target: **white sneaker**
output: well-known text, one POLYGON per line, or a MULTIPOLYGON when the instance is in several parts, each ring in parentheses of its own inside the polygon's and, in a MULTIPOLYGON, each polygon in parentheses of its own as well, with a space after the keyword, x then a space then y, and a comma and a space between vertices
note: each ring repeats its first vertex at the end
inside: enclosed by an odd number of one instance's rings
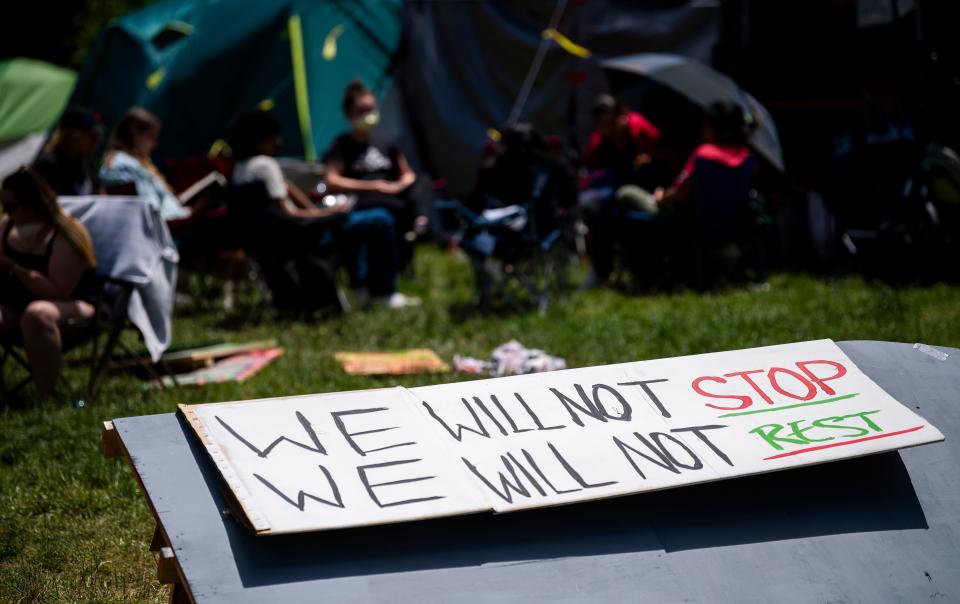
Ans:
POLYGON ((390 309, 398 309, 419 306, 421 302, 420 298, 408 296, 400 292, 396 292, 388 296, 376 299, 376 302, 390 309))

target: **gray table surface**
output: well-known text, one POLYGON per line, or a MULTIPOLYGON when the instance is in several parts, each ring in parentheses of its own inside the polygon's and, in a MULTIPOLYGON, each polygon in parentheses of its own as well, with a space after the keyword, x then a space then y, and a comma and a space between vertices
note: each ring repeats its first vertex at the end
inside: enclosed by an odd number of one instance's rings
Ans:
POLYGON ((256 537, 230 517, 218 487, 218 474, 188 426, 175 413, 119 419, 113 422, 175 553, 190 593, 197 602, 450 602, 960 602, 960 350, 940 348, 951 354, 944 362, 900 343, 853 341, 838 344, 859 367, 889 393, 924 416, 946 435, 945 442, 823 465, 596 502, 501 516, 479 515, 397 525, 287 536, 256 537))

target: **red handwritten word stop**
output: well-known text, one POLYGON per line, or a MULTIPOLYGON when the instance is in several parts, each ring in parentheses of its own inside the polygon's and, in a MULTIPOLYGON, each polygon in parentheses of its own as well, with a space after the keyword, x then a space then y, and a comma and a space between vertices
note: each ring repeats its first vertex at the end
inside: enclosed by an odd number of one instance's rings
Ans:
POLYGON ((833 395, 837 392, 827 383, 845 375, 848 371, 841 363, 827 360, 811 360, 795 362, 796 370, 783 367, 739 371, 716 376, 702 376, 694 379, 691 385, 694 391, 704 397, 740 402, 733 406, 705 403, 708 407, 728 411, 745 409, 753 405, 755 395, 770 405, 777 404, 773 397, 778 395, 800 401, 810 401, 821 391, 827 395, 833 395), (724 385, 729 384, 741 384, 750 390, 723 393, 706 391, 702 385, 707 382, 724 385), (757 378, 751 377, 760 374, 757 378))

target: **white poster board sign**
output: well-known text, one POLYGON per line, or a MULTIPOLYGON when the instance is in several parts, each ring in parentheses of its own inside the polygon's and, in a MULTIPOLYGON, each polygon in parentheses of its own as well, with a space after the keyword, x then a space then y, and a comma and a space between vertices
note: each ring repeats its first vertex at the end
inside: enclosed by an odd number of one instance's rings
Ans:
POLYGON ((452 459, 429 425, 413 410, 416 402, 405 388, 394 388, 186 407, 181 406, 226 481, 251 526, 258 532, 275 534, 412 520, 480 511, 489 509, 477 488, 452 459))
POLYGON ((386 523, 484 511, 504 512, 604 498, 826 462, 942 440, 942 433, 867 378, 831 340, 786 345, 407 389, 401 388, 182 407, 237 499, 250 525, 259 533, 275 534, 386 523))

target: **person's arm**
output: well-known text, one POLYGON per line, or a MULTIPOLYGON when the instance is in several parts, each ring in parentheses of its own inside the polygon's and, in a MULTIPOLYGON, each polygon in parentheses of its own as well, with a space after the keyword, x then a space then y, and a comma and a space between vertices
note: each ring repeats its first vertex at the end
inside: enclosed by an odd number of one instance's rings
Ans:
POLYGON ((692 190, 692 164, 688 164, 679 174, 672 185, 668 188, 658 187, 654 193, 654 198, 658 205, 662 205, 684 203, 690 198, 692 190))
POLYGON ((0 270, 4 270, 20 281, 24 286, 41 299, 62 300, 67 300, 73 292, 80 280, 85 269, 80 256, 70 243, 63 237, 56 233, 47 274, 18 265, 5 256, 0 256, 0 270))
POLYGON ((398 151, 396 156, 396 160, 399 173, 399 177, 396 183, 399 189, 398 193, 412 186, 417 181, 417 176, 410 166, 404 155, 398 151))
POLYGON ((690 186, 682 186, 678 187, 672 186, 668 188, 658 187, 655 191, 654 196, 658 205, 665 205, 686 202, 690 196, 690 186))
POLYGON ((313 206, 308 208, 300 207, 289 196, 284 198, 272 198, 280 211, 286 215, 296 218, 325 218, 348 212, 352 209, 353 205, 352 203, 339 204, 329 208, 321 208, 313 206))
POLYGON ((391 183, 384 180, 365 180, 350 178, 343 175, 343 170, 344 166, 342 162, 336 160, 332 160, 327 164, 325 178, 328 190, 334 193, 372 193, 393 194, 391 183))
POLYGON ((339 205, 332 208, 317 208, 300 189, 285 179, 278 163, 273 158, 261 157, 251 161, 247 168, 251 182, 259 181, 263 183, 267 193, 276 205, 280 212, 288 216, 296 218, 324 218, 350 210, 352 206, 347 204, 339 205))
POLYGON ((297 208, 306 209, 315 209, 316 207, 310 198, 296 185, 287 179, 285 182, 287 189, 288 195, 291 201, 297 208))
POLYGON ((286 181, 289 202, 284 204, 295 216, 311 218, 323 218, 346 212, 353 208, 353 203, 347 203, 341 204, 331 207, 317 207, 309 197, 296 185, 290 181, 286 181))
POLYGON ((695 152, 688 160, 670 187, 665 189, 660 186, 654 193, 655 201, 660 205, 678 203, 684 203, 690 198, 692 190, 692 180, 697 157, 695 152))

